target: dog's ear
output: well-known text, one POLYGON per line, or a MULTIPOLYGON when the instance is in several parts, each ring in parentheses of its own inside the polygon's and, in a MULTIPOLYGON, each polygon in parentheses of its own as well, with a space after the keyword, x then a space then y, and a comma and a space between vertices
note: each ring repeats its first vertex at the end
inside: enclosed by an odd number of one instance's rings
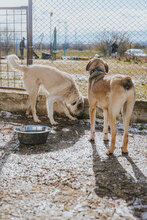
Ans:
POLYGON ((107 63, 104 64, 106 73, 108 73, 109 69, 109 67, 107 63))
POLYGON ((86 67, 86 71, 89 71, 89 68, 91 64, 91 62, 90 60, 86 67))

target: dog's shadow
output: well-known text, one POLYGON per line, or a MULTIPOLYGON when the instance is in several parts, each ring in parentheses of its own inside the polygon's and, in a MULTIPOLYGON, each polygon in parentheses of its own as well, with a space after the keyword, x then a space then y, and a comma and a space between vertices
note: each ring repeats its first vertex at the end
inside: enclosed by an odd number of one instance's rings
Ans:
MULTIPOLYGON (((100 197, 107 197, 113 199, 121 199, 125 200, 130 207, 132 207, 132 211, 133 211, 135 216, 140 217, 141 217, 141 212, 144 212, 144 210, 146 206, 143 206, 147 204, 147 195, 146 178, 133 161, 129 155, 124 155, 125 158, 132 168, 133 172, 134 172, 135 178, 132 177, 124 168, 121 164, 116 156, 112 155, 108 156, 106 159, 102 160, 102 159, 98 152, 97 146, 95 143, 91 143, 91 144, 93 151, 93 169, 95 177, 95 193, 100 197)), ((105 147, 108 148, 109 143, 105 142, 105 147)))

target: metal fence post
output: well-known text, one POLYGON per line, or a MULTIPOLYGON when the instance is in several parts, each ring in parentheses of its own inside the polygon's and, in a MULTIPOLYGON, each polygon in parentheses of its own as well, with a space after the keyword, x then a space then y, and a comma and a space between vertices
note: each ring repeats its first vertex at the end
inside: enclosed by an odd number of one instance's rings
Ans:
POLYGON ((29 65, 33 63, 33 51, 32 36, 32 27, 33 29, 32 24, 32 0, 28 0, 28 13, 27 26, 27 30, 28 28, 27 33, 28 42, 27 45, 27 65, 29 65))

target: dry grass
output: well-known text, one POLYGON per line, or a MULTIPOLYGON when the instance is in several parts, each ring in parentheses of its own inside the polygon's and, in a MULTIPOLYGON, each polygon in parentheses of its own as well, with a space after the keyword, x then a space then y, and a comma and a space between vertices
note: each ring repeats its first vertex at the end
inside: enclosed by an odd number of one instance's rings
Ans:
MULTIPOLYGON (((119 74, 128 75, 132 77, 136 85, 137 99, 140 99, 147 100, 147 92, 146 94, 147 88, 147 63, 139 62, 138 63, 134 61, 130 62, 126 62, 125 58, 121 60, 119 59, 105 58, 105 61, 108 63, 109 67, 109 74, 119 74)), ((84 75, 88 77, 88 72, 86 72, 86 66, 88 62, 88 60, 82 61, 62 60, 50 61, 52 60, 42 60, 38 59, 33 62, 37 64, 50 65, 56 67, 61 70, 69 73, 70 74, 79 74, 79 80, 76 80, 81 92, 84 94, 82 95, 87 95, 87 88, 88 80, 80 80, 80 74, 84 75)), ((22 81, 22 74, 18 73, 11 72, 7 75, 7 68, 8 68, 6 64, 5 64, 1 66, 0 85, 1 86, 5 86, 14 87, 14 85, 18 88, 23 86, 22 81)), ((6 60, 2 61, 6 63, 6 60)), ((22 61, 25 62, 27 61, 22 61)))
MULTIPOLYGON (((108 63, 109 67, 109 74, 119 74, 128 75, 132 77, 135 83, 136 87, 137 99, 140 99, 147 100, 147 92, 146 94, 147 88, 147 63, 139 62, 137 63, 133 61, 131 62, 126 62, 126 60, 121 60, 108 58, 104 60, 108 63)), ((45 65, 50 65, 56 67, 61 70, 67 72, 71 74, 80 74, 88 76, 88 72, 86 72, 86 66, 88 62, 89 61, 45 61, 35 60, 35 63, 41 63, 45 65)), ((83 80, 77 80, 77 84, 79 85, 80 91, 84 94, 82 95, 87 95, 87 81, 83 80)))

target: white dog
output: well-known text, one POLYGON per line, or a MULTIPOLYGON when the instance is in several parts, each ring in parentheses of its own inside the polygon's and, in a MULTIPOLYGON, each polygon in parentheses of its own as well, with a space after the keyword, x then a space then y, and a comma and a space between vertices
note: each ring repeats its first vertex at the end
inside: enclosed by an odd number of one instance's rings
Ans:
POLYGON ((84 106, 84 102, 83 98, 78 89, 77 86, 71 76, 66 73, 61 71, 56 68, 50 66, 40 65, 36 65, 24 66, 19 64, 15 61, 20 59, 15 55, 9 55, 7 58, 9 63, 11 67, 24 73, 24 78, 23 76, 24 84, 25 88, 29 95, 29 103, 28 108, 25 115, 29 116, 30 115, 30 111, 32 111, 33 118, 35 122, 40 122, 36 114, 36 101, 39 89, 41 85, 46 89, 47 93, 46 100, 47 110, 48 116, 52 125, 57 124, 54 119, 53 116, 53 105, 55 101, 60 101, 63 105, 66 116, 72 120, 76 120, 77 119, 71 115, 79 116, 83 112, 84 106))

